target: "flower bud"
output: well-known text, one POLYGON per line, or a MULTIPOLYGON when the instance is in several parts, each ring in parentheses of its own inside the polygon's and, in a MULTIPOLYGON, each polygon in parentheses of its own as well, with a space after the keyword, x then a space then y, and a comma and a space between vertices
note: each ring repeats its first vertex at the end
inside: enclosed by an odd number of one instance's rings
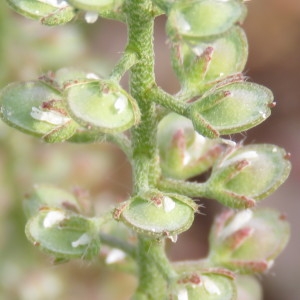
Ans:
POLYGON ((210 178, 207 183, 210 191, 210 197, 215 199, 229 207, 244 208, 254 206, 257 201, 265 198, 279 187, 286 179, 290 171, 291 166, 286 153, 282 148, 268 144, 254 144, 234 149, 226 155, 213 168, 210 178))
POLYGON ((248 209, 235 213, 232 211, 227 211, 218 216, 215 221, 210 234, 210 246, 209 259, 214 265, 221 266, 243 273, 253 273, 262 272, 270 268, 274 260, 286 246, 290 233, 290 229, 289 225, 281 213, 268 209, 261 209, 253 211, 248 209))
POLYGON ((206 138, 199 134, 194 130, 192 122, 188 119, 175 113, 171 113, 162 119, 158 126, 158 132, 157 136, 160 153, 160 161, 163 172, 165 176, 177 179, 186 179, 200 174, 209 169, 218 157, 224 148, 218 141, 206 138))

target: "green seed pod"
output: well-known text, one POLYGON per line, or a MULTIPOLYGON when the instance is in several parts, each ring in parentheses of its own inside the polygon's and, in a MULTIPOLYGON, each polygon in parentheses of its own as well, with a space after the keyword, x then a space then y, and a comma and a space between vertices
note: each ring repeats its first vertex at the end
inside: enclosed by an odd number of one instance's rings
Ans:
POLYGON ((287 158, 287 154, 283 149, 273 145, 267 144, 253 144, 236 149, 230 153, 222 160, 217 164, 213 168, 211 176, 207 183, 211 192, 211 197, 230 207, 244 208, 253 206, 258 201, 265 198, 274 191, 285 181, 289 174, 291 168, 291 164, 287 158))
POLYGON ((41 208, 50 207, 54 208, 58 208, 71 211, 77 213, 81 211, 80 205, 74 195, 62 189, 56 187, 49 184, 40 184, 34 186, 34 189, 32 193, 26 197, 24 203, 24 207, 25 213, 28 218, 36 214, 41 208))
POLYGON ((136 232, 159 238, 168 237, 174 242, 177 240, 177 235, 182 232, 187 230, 192 224, 194 217, 194 213, 197 211, 198 207, 192 200, 186 197, 175 194, 157 192, 155 193, 151 193, 147 195, 138 196, 127 202, 116 209, 114 217, 121 220, 131 228, 135 230, 136 232))
POLYGON ((0 115, 4 122, 13 127, 21 131, 31 135, 44 138, 45 141, 50 142, 61 142, 66 140, 74 134, 78 126, 69 116, 63 106, 60 92, 53 88, 39 81, 31 81, 27 82, 18 82, 10 84, 1 91, 0 98, 0 115))
POLYGON ((75 17, 75 13, 73 8, 68 5, 67 1, 57 0, 7 0, 9 4, 15 11, 28 18, 41 21, 45 25, 53 26, 54 25, 59 25, 67 23, 71 21, 75 17))
POLYGON ((195 94, 203 94, 203 92, 212 87, 216 82, 224 79, 228 76, 232 74, 241 72, 244 68, 248 57, 248 46, 246 36, 243 30, 239 26, 235 26, 219 38, 202 40, 194 44, 187 43, 183 41, 180 41, 174 44, 172 55, 172 64, 184 88, 195 91, 195 94))
POLYGON ((109 133, 115 133, 124 131, 135 125, 139 122, 140 116, 139 109, 135 100, 124 90, 117 84, 109 81, 95 81, 68 85, 65 91, 67 109, 71 116, 81 125, 89 129, 97 129, 102 132, 109 133))
POLYGON ((237 299, 258 300, 263 300, 263 290, 262 286, 260 282, 255 276, 247 275, 237 275, 236 279, 236 283, 238 295, 237 299))
POLYGON ((36 215, 29 219, 25 229, 26 236, 32 243, 42 251, 51 254, 60 259, 67 259, 76 258, 91 259, 99 253, 100 246, 100 242, 95 225, 93 220, 81 216, 68 214, 65 210, 54 209, 48 209, 40 210, 36 215))
POLYGON ((179 300, 189 299, 190 300, 232 300, 236 299, 237 294, 236 289, 233 278, 227 275, 231 273, 229 272, 220 273, 211 271, 206 271, 201 272, 197 271, 198 272, 185 272, 181 275, 173 289, 172 296, 179 300))
POLYGON ((163 118, 159 124, 157 137, 160 154, 160 162, 162 169, 164 175, 171 178, 180 179, 186 179, 201 174, 210 168, 224 149, 224 147, 216 140, 212 140, 204 137, 194 130, 192 122, 188 119, 175 113, 171 113, 163 118))
POLYGON ((49 85, 58 90, 63 91, 64 91, 64 89, 70 85, 78 83, 91 82, 96 81, 100 79, 99 75, 95 73, 83 71, 83 70, 75 68, 61 68, 54 72, 50 71, 46 73, 39 77, 39 80, 49 85))
POLYGON ((216 89, 212 89, 209 93, 193 103, 191 103, 189 113, 195 129, 201 134, 210 137, 216 137, 220 134, 230 134, 245 131, 261 123, 269 116, 271 111, 270 109, 273 105, 273 96, 270 90, 260 85, 247 82, 235 82, 216 89))
POLYGON ((183 39, 187 41, 192 41, 196 39, 211 37, 222 34, 229 30, 234 25, 244 19, 246 14, 246 10, 245 6, 241 1, 233 0, 224 1, 214 0, 204 0, 192 1, 186 0, 188 1, 175 1, 168 13, 167 30, 167 34, 174 40, 178 40, 183 39))
POLYGON ((262 272, 270 268, 275 258, 280 254, 287 244, 290 234, 290 227, 284 216, 280 213, 276 211, 265 208, 253 211, 248 209, 236 213, 229 211, 222 213, 215 221, 210 234, 210 251, 209 258, 213 264, 231 269, 240 273, 253 273, 262 272))
POLYGON ((123 2, 123 0, 68 0, 68 3, 75 7, 76 8, 81 9, 87 11, 93 11, 98 12, 113 11, 117 10, 117 8, 121 6, 123 2))

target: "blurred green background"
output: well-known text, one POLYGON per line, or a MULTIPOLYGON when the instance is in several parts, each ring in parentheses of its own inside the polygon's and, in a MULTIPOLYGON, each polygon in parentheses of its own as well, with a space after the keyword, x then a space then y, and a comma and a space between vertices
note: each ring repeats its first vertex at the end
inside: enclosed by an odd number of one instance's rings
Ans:
MULTIPOLYGON (((102 261, 90 263, 79 261, 54 266, 50 258, 38 252, 27 241, 24 234, 25 219, 22 208, 23 199, 35 183, 52 183, 81 195, 89 209, 99 212, 105 207, 124 200, 131 192, 131 172, 129 164, 121 151, 109 144, 91 145, 58 144, 50 145, 13 130, 0 121, 0 299, 7 300, 75 300, 79 299, 116 300, 129 299, 136 282, 130 274, 117 272, 122 268, 121 263, 109 268, 102 261)), ((286 214, 292 225, 292 238, 287 248, 276 261, 269 273, 258 277, 264 286, 264 300, 300 299, 300 261, 298 257, 300 242, 298 231, 300 224, 300 205, 298 200, 300 176, 300 161, 297 157, 300 145, 300 2, 296 0, 254 0, 248 3, 249 12, 244 27, 248 36, 250 51, 249 59, 245 72, 249 80, 265 85, 273 91, 277 105, 271 116, 265 123, 236 138, 245 139, 245 143, 273 143, 285 148, 292 156, 293 169, 290 178, 282 187, 259 205, 277 208, 286 214)), ((96 24, 88 25, 81 22, 56 28, 45 27, 15 14, 2 1, 0 5, 0 88, 12 81, 34 79, 44 72, 66 66, 90 67, 92 71, 106 73, 110 66, 120 56, 126 42, 126 29, 123 24, 99 19, 96 24)), ((214 201, 203 199, 202 215, 198 215, 191 230, 181 235, 177 243, 168 245, 170 258, 174 260, 199 258, 206 254, 208 229, 214 216, 222 208, 214 201)), ((169 62, 169 49, 164 31, 165 19, 161 17, 156 20, 155 36, 157 83, 171 93, 178 91, 179 86, 169 62)))

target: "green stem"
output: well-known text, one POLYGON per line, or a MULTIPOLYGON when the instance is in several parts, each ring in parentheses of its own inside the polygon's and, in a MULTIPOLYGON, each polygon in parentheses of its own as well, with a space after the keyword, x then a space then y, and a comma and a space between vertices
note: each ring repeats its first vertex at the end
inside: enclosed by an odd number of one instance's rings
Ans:
POLYGON ((136 258, 137 255, 136 251, 136 247, 130 244, 123 240, 117 238, 108 234, 102 233, 100 233, 100 238, 102 243, 114 248, 117 248, 121 250, 133 258, 136 258))
POLYGON ((105 140, 108 142, 114 143, 114 144, 118 145, 120 149, 124 152, 126 156, 130 159, 132 158, 132 153, 130 140, 128 139, 126 135, 122 134, 106 134, 105 136, 105 140))
POLYGON ((139 285, 137 290, 137 294, 144 294, 145 299, 152 300, 163 299, 167 299, 168 291, 168 287, 171 282, 176 278, 177 274, 173 269, 167 257, 165 256, 164 245, 162 242, 155 239, 150 239, 140 236, 139 239, 138 266, 139 264, 139 279, 140 277, 139 285))
MULTIPOLYGON (((153 36, 154 19, 155 13, 153 9, 151 0, 127 0, 125 3, 125 12, 127 13, 128 35, 129 39, 127 47, 127 50, 136 53, 138 60, 136 64, 130 69, 130 93, 137 100, 141 113, 141 122, 131 131, 132 137, 133 161, 134 193, 138 194, 155 186, 160 170, 159 166, 157 142, 156 140, 157 126, 156 108, 150 93, 148 92, 155 86, 153 36)), ((167 299, 168 291, 168 281, 174 276, 174 272, 168 260, 165 255, 164 244, 154 239, 146 238, 140 236, 138 246, 138 257, 137 261, 139 269, 139 284, 134 299, 149 299, 147 300, 167 299)))
POLYGON ((117 64, 114 68, 110 76, 111 79, 115 81, 119 82, 125 73, 135 64, 136 64, 138 59, 136 53, 135 53, 131 51, 125 51, 121 58, 117 64))
POLYGON ((204 259, 195 260, 191 260, 175 262, 172 265, 175 270, 179 273, 188 272, 186 271, 192 272, 196 272, 200 270, 209 269, 210 265, 211 266, 210 262, 208 258, 202 258, 204 259))
POLYGON ((185 103, 177 99, 173 96, 169 94, 161 89, 156 87, 154 87, 149 91, 149 95, 154 102, 161 105, 162 106, 169 109, 171 111, 176 112, 176 113, 184 116, 188 116, 187 114, 188 108, 188 104, 185 103))
POLYGON ((186 181, 170 179, 161 179, 158 183, 158 188, 163 191, 176 193, 184 195, 190 197, 208 197, 208 199, 210 195, 210 191, 208 187, 207 183, 188 182, 186 181))
POLYGON ((127 49, 136 53, 138 60, 136 64, 131 68, 130 85, 130 90, 131 94, 138 102, 142 117, 140 123, 132 131, 133 162, 134 191, 136 194, 147 189, 155 184, 155 177, 149 175, 154 170, 158 169, 158 152, 156 142, 156 138, 157 122, 155 112, 155 104, 149 98, 148 92, 155 85, 154 66, 153 35, 153 30, 154 20, 152 6, 152 1, 146 0, 128 1, 125 2, 125 11, 127 12, 128 34, 129 40, 127 49))

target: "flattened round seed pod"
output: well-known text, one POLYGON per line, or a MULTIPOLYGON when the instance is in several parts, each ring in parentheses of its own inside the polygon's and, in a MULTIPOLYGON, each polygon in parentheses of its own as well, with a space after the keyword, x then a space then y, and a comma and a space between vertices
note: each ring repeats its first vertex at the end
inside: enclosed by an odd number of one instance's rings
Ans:
POLYGON ((266 208, 262 208, 252 211, 248 209, 235 213, 232 211, 223 212, 215 221, 210 234, 210 248, 211 254, 209 255, 213 263, 241 273, 253 273, 262 272, 271 267, 274 259, 280 254, 287 244, 290 236, 290 226, 284 216, 280 212, 266 208))
POLYGON ((135 100, 118 85, 107 81, 95 81, 93 82, 88 82, 71 85, 66 88, 66 103, 68 111, 73 118, 81 125, 89 129, 97 129, 103 132, 110 133, 123 132, 139 122, 140 116, 139 110, 135 100))
POLYGON ((59 208, 75 212, 79 212, 81 209, 80 205, 74 195, 64 190, 52 185, 48 184, 39 184, 34 186, 34 190, 29 196, 25 198, 24 205, 24 209, 27 216, 28 217, 32 216, 37 213, 40 208, 46 207, 59 208))
POLYGON ((39 81, 30 81, 28 82, 18 82, 10 84, 3 89, 0 94, 0 115, 4 122, 13 127, 23 132, 39 137, 44 137, 47 142, 57 142, 64 141, 72 136, 78 126, 67 114, 63 107, 62 103, 61 94, 55 89, 39 81))
POLYGON ((161 120, 158 126, 157 138, 160 154, 160 162, 164 175, 171 178, 182 179, 186 179, 201 174, 210 168, 219 156, 223 149, 222 145, 216 140, 205 138, 194 130, 192 122, 188 119, 174 113, 170 113, 161 120))
POLYGON ((247 130, 261 123, 270 115, 271 111, 270 107, 273 102, 273 95, 271 91, 265 87, 254 83, 244 82, 237 82, 222 87, 211 92, 211 93, 191 104, 190 111, 191 117, 195 128, 200 134, 206 130, 205 123, 208 123, 214 130, 220 134, 231 134, 247 130))
POLYGON ((68 0, 69 3, 73 6, 80 9, 87 11, 96 11, 100 12, 104 10, 112 10, 122 4, 123 0, 76 0, 68 0))
POLYGON ((200 0, 198 1, 179 1, 174 3, 171 8, 168 15, 167 30, 168 34, 175 39, 180 39, 181 36, 184 40, 189 40, 197 38, 203 38, 210 37, 221 34, 227 31, 235 24, 243 19, 245 15, 245 6, 241 1, 231 0, 227 1, 209 0, 200 0))
POLYGON ((81 258, 90 259, 94 257, 99 253, 100 245, 100 241, 93 223, 90 219, 75 215, 68 215, 65 211, 57 209, 48 209, 46 210, 42 210, 37 214, 31 218, 29 220, 26 225, 25 232, 28 239, 42 251, 54 255, 55 257, 67 259, 72 258, 81 258))
POLYGON ((248 57, 248 46, 246 36, 243 30, 239 26, 235 26, 224 34, 219 37, 212 39, 201 40, 194 44, 188 43, 181 41, 174 44, 172 55, 172 64, 182 84, 202 94, 206 90, 214 84, 216 80, 221 80, 230 75, 241 72, 244 68, 248 57))
MULTIPOLYGON (((178 281, 177 285, 173 289, 172 295, 176 297, 180 300, 182 299, 199 300, 232 300, 236 299, 237 294, 235 285, 234 278, 226 274, 226 269, 223 275, 221 269, 219 273, 211 271, 196 271, 190 272, 187 270, 185 270, 182 276, 178 281)), ((227 273, 231 273, 228 270, 227 273)))
POLYGON ((54 1, 22 0, 8 0, 9 5, 20 14, 32 19, 41 21, 44 25, 59 25, 64 24, 72 20, 75 16, 74 9, 68 5, 67 1, 52 0, 54 1))
POLYGON ((235 208, 245 208, 253 206, 258 201, 265 198, 273 192, 285 181, 289 174, 291 168, 291 164, 287 158, 287 154, 282 148, 268 144, 259 144, 257 145, 249 145, 241 148, 234 151, 213 168, 211 175, 208 182, 210 193, 209 197, 213 198, 227 206, 235 208))
POLYGON ((195 212, 194 208, 187 203, 181 202, 181 201, 171 197, 165 196, 159 205, 141 198, 137 197, 130 202, 122 211, 121 216, 121 220, 136 231, 144 234, 159 237, 157 238, 174 236, 188 229, 191 225, 193 221, 195 212))

